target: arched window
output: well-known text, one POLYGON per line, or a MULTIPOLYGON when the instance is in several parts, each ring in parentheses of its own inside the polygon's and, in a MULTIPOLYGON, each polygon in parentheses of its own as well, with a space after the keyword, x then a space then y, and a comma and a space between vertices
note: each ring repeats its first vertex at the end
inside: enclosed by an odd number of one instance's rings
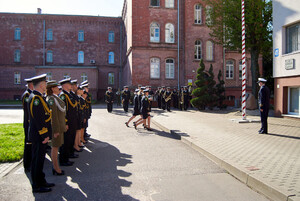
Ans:
POLYGON ((46 62, 51 63, 53 62, 53 52, 49 50, 48 52, 47 50, 46 61, 46 62))
POLYGON ((202 59, 202 45, 200 40, 196 40, 195 43, 195 48, 194 59, 198 60, 202 59))
POLYGON ((83 51, 79 51, 78 54, 78 63, 84 63, 84 52, 83 51))
POLYGON ((159 42, 160 40, 160 29, 158 24, 153 22, 152 24, 151 22, 150 29, 150 41, 153 42, 159 42))
POLYGON ((150 61, 150 78, 160 78, 160 59, 158 58, 151 58, 150 61))
POLYGON ((202 6, 201 4, 197 4, 195 5, 194 16, 194 23, 197 24, 202 24, 202 6))
POLYGON ((14 62, 20 62, 20 55, 21 57, 20 53, 21 54, 20 50, 15 50, 14 55, 14 62))
POLYGON ((206 21, 207 26, 208 25, 212 25, 212 18, 211 20, 212 12, 212 7, 208 5, 206 7, 206 19, 205 17, 206 21))
POLYGON ((165 0, 165 7, 168 8, 174 8, 174 0, 165 0))
POLYGON ((211 61, 213 60, 213 42, 211 41, 207 41, 206 44, 206 60, 211 61))
POLYGON ((175 39, 174 30, 174 25, 170 23, 167 23, 165 26, 165 42, 168 43, 174 43, 175 39))
POLYGON ((47 35, 46 36, 48 41, 52 41, 53 39, 53 30, 52 29, 48 29, 47 31, 47 35))
POLYGON ((167 79, 174 79, 175 77, 175 72, 174 63, 174 59, 168 59, 166 60, 165 69, 166 67, 165 72, 165 74, 167 79))
POLYGON ((227 61, 226 62, 226 79, 233 79, 234 77, 234 61, 230 60, 229 60, 227 61))
POLYGON ((111 31, 109 33, 109 42, 112 43, 114 42, 114 33, 115 32, 111 31))
POLYGON ((114 64, 114 52, 109 52, 109 56, 108 61, 109 64, 114 64))
POLYGON ((87 73, 83 72, 81 75, 81 83, 87 80, 88 80, 88 78, 87 73))
POLYGON ((21 29, 20 28, 16 28, 15 30, 14 39, 16 40, 20 40, 21 38, 21 29))

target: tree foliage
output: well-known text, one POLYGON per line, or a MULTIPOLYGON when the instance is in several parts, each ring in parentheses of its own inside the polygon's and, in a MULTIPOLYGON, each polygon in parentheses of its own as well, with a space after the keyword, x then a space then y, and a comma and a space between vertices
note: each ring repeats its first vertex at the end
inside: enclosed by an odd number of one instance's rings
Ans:
POLYGON ((216 81, 214 79, 213 66, 211 63, 210 66, 208 73, 207 82, 207 91, 209 96, 207 101, 209 108, 209 109, 213 109, 213 108, 215 105, 216 99, 217 101, 216 92, 216 87, 215 89, 216 81))
POLYGON ((225 89, 224 85, 225 83, 222 79, 222 74, 221 70, 219 70, 218 75, 218 84, 216 84, 216 90, 217 104, 220 109, 224 108, 225 107, 223 103, 224 99, 225 101, 225 97, 224 95, 225 89))

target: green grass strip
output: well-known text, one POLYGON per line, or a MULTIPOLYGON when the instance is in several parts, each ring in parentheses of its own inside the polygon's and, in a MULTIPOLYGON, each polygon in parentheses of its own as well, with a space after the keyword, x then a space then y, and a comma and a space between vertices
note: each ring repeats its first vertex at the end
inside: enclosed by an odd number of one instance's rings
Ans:
POLYGON ((24 133, 23 124, 21 123, 16 123, 12 124, 0 124, 0 162, 11 162, 18 161, 23 157, 24 145, 24 133))

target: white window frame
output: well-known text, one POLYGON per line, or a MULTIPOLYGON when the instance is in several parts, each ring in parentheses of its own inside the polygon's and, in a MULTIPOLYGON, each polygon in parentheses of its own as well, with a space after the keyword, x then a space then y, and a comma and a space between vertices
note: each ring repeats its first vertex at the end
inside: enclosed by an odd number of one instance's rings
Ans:
POLYGON ((288 87, 288 114, 293 115, 300 116, 300 87, 288 87), (290 94, 291 96, 290 92, 291 88, 295 88, 293 89, 297 88, 298 90, 299 96, 299 100, 298 107, 299 113, 291 112, 290 111, 290 98, 291 100, 290 94))
POLYGON ((109 43, 114 43, 115 37, 114 38, 115 35, 113 31, 109 31, 109 39, 108 37, 109 43))
POLYGON ((202 5, 200 4, 196 4, 194 7, 194 23, 197 24, 202 24, 202 5))
POLYGON ((19 50, 15 50, 14 53, 14 62, 20 62, 21 56, 21 51, 19 50))
POLYGON ((19 72, 14 72, 14 84, 16 85, 20 85, 21 83, 21 73, 19 72))
POLYGON ((300 25, 299 23, 294 25, 293 25, 286 28, 286 53, 290 53, 295 52, 300 50, 300 25), (292 29, 295 28, 297 29, 295 35, 293 35, 295 41, 290 41, 290 30, 292 29))
POLYGON ((159 43, 160 41, 160 27, 158 23, 154 22, 153 21, 150 25, 150 42, 154 42, 159 43))
POLYGON ((115 81, 114 77, 115 79, 115 76, 113 72, 109 72, 111 73, 108 73, 108 85, 114 85, 115 81))
POLYGON ((165 7, 168 8, 174 8, 174 4, 175 6, 174 1, 175 0, 165 0, 165 7))
POLYGON ((46 62, 48 63, 52 63, 53 61, 53 51, 49 50, 48 50, 46 54, 46 62))
POLYGON ((195 60, 199 60, 202 59, 202 42, 200 40, 196 40, 195 43, 194 58, 195 60))
POLYGON ((14 40, 21 40, 21 29, 20 28, 16 28, 14 34, 14 40))
POLYGON ((213 52, 214 48, 214 45, 212 41, 207 41, 206 44, 206 60, 209 61, 213 61, 214 57, 213 58, 214 50, 213 52))
POLYGON ((226 63, 226 79, 234 79, 234 61, 232 60, 227 60, 226 63), (228 63, 231 62, 233 63, 228 63))
POLYGON ((83 64, 84 62, 84 52, 83 51, 79 51, 78 54, 78 62, 79 64, 83 64))
POLYGON ((114 56, 114 52, 109 52, 108 57, 108 63, 110 64, 114 64, 115 63, 114 56))
POLYGON ((171 23, 167 23, 165 26, 165 42, 168 43, 174 43, 175 41, 175 32, 174 25, 171 23))
POLYGON ((53 39, 53 30, 52 29, 48 29, 47 32, 47 41, 52 41, 53 39))
POLYGON ((47 81, 51 81, 52 79, 52 74, 53 73, 50 72, 46 73, 46 79, 47 81))
POLYGON ((70 74, 69 73, 65 73, 63 77, 63 79, 67 79, 70 78, 70 74))
POLYGON ((155 58, 151 58, 150 61, 150 78, 153 79, 159 79, 160 77, 160 59, 156 57, 155 58))
POLYGON ((83 72, 81 75, 81 83, 87 80, 88 80, 88 76, 87 73, 83 72))
POLYGON ((168 79, 174 79, 175 77, 175 60, 172 58, 168 58, 167 60, 166 58, 165 65, 165 78, 168 79), (171 61, 173 62, 170 62, 171 61))
POLYGON ((153 7, 160 7, 160 0, 157 0, 158 5, 152 5, 152 0, 150 0, 150 6, 153 7))
POLYGON ((79 30, 78 33, 78 41, 82 42, 83 40, 84 42, 84 30, 79 30))

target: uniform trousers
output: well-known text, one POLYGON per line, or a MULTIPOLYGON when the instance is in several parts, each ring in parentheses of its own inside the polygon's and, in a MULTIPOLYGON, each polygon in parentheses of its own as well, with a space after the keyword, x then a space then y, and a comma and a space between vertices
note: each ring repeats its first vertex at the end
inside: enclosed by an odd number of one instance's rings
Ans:
POLYGON ((107 103, 107 110, 108 112, 112 112, 113 107, 113 103, 107 103))
POLYGON ((24 169, 28 169, 30 170, 31 163, 32 159, 32 142, 31 144, 28 140, 28 127, 25 127, 24 130, 25 135, 24 146, 24 152, 23 161, 24 169))
POLYGON ((71 152, 71 148, 73 151, 74 139, 75 139, 74 137, 76 134, 76 129, 77 127, 76 122, 70 122, 68 125, 68 129, 64 134, 64 143, 60 148, 60 152, 59 159, 60 163, 65 163, 69 161, 69 158, 72 153, 71 152))
POLYGON ((123 108, 125 112, 128 112, 128 108, 129 102, 130 101, 124 100, 123 104, 123 108))
POLYGON ((264 109, 262 113, 260 110, 261 124, 261 129, 260 131, 264 133, 268 133, 268 125, 267 121, 269 109, 264 109))
POLYGON ((42 144, 42 142, 37 141, 32 143, 32 155, 31 172, 32 184, 32 188, 37 188, 41 187, 46 183, 45 176, 44 172, 43 171, 45 157, 47 144, 42 144))

